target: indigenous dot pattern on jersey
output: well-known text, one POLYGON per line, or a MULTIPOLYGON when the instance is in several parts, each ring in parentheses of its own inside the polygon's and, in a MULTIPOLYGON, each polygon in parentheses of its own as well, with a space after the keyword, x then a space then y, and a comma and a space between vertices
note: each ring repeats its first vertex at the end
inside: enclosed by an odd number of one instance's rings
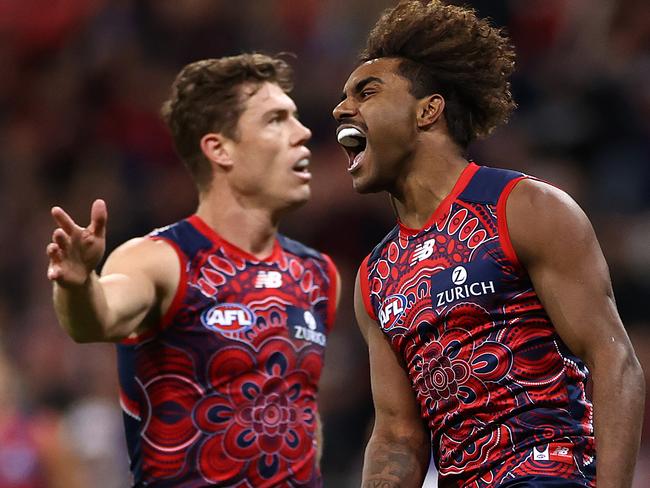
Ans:
POLYGON ((118 346, 122 404, 124 409, 132 471, 136 481, 157 486, 194 486, 198 483, 243 487, 314 487, 322 485, 316 461, 317 385, 321 372, 328 332, 334 319, 335 303, 335 270, 328 257, 282 236, 278 237, 274 251, 268 259, 259 260, 225 241, 195 215, 181 222, 153 233, 152 238, 165 240, 176 248, 181 259, 182 277, 174 303, 158 330, 118 346))
POLYGON ((444 486, 489 487, 513 477, 538 474, 582 480, 591 487, 594 475, 592 407, 585 397, 584 385, 588 373, 584 364, 568 350, 556 333, 510 243, 505 220, 505 202, 512 187, 526 177, 520 173, 478 166, 472 163, 464 171, 451 193, 421 230, 408 229, 399 223, 363 262, 361 275, 364 298, 369 315, 377 321, 406 366, 424 417, 432 430, 432 448, 444 486))

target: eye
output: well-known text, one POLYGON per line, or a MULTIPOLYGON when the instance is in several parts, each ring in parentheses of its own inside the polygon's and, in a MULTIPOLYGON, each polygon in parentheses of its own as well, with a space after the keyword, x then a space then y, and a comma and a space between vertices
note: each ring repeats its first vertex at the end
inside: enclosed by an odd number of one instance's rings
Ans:
POLYGON ((365 89, 360 92, 360 97, 361 99, 365 99, 375 93, 375 91, 371 89, 365 89))

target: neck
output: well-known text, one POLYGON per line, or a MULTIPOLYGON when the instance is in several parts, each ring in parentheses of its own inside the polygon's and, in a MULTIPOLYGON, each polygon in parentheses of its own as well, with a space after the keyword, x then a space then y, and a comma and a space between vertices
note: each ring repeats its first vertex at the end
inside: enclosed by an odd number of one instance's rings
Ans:
POLYGON ((467 160, 460 155, 457 150, 443 147, 429 146, 415 154, 404 177, 397 183, 395 191, 391 192, 392 203, 397 216, 403 224, 410 228, 419 229, 426 223, 444 199, 449 195, 462 172, 468 164, 467 160))
POLYGON ((196 214, 208 225, 227 241, 248 253, 260 259, 268 257, 273 251, 279 223, 279 218, 272 210, 247 203, 241 199, 233 198, 230 192, 209 191, 199 196, 199 204, 196 214))

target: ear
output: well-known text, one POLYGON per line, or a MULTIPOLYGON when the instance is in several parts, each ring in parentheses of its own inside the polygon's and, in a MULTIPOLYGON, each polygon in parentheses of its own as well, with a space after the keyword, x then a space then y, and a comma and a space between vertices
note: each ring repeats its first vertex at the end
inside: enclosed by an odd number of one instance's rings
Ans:
POLYGON ((417 124, 420 129, 427 129, 438 121, 442 115, 444 110, 445 104, 444 98, 438 94, 433 94, 418 101, 417 118, 417 124))
POLYGON ((228 139, 220 133, 208 133, 203 136, 200 141, 200 148, 206 158, 210 161, 220 166, 225 169, 232 166, 233 162, 227 149, 228 143, 228 139))

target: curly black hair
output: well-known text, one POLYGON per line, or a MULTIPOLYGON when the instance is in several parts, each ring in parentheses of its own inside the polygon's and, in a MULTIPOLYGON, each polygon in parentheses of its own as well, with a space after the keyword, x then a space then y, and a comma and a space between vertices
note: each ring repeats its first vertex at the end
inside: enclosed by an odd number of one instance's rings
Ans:
POLYGON ((509 78, 514 70, 515 58, 514 48, 502 30, 491 25, 488 20, 479 18, 473 9, 445 4, 438 0, 406 0, 384 11, 370 33, 365 48, 358 58, 361 63, 377 58, 388 57, 400 58, 399 73, 411 82, 411 94, 418 98, 437 92, 445 98, 445 117, 451 136, 462 148, 466 148, 473 140, 486 136, 500 124, 505 123, 516 106, 511 94, 509 78))

